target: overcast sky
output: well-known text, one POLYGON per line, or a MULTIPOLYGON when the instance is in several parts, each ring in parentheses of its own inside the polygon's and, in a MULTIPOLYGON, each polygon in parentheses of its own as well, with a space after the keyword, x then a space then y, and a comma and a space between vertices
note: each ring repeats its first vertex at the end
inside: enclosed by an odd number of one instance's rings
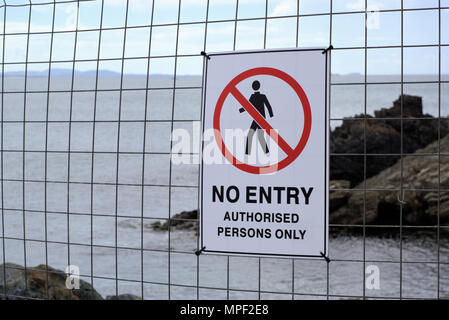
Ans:
MULTIPOLYGON (((151 56, 195 55, 204 49, 205 23, 179 26, 179 42, 176 49, 177 25, 178 15, 178 0, 155 0, 153 24, 151 43, 151 56)), ((265 11, 271 17, 297 15, 297 0, 268 0, 268 9, 265 0, 239 0, 238 19, 256 18, 250 21, 237 22, 236 50, 264 48, 265 11)), ((234 20, 236 12, 236 0, 210 0, 208 21, 221 21, 207 24, 206 51, 227 51, 233 49, 235 27, 234 20)), ((75 30, 77 19, 79 30, 98 29, 100 24, 101 0, 81 3, 79 13, 75 3, 56 4, 54 31, 75 30)), ((404 11, 404 45, 438 45, 438 10, 404 11)), ((5 34, 27 32, 29 27, 31 32, 48 32, 52 30, 53 5, 37 5, 32 7, 30 27, 28 26, 29 7, 7 7, 5 34)), ((401 12, 382 12, 368 15, 368 46, 399 46, 401 42, 401 12)), ((364 14, 335 14, 332 20, 332 44, 338 48, 365 46, 364 14)), ((125 61, 125 73, 145 73, 147 69, 147 60, 150 36, 150 27, 128 29, 125 46, 125 58, 143 58, 125 61)), ((329 46, 330 22, 329 15, 299 17, 299 47, 325 47, 329 46)), ((404 72, 410 74, 438 74, 438 47, 404 48, 404 72)), ((296 47, 297 17, 285 18, 269 19, 267 25, 266 48, 289 48, 296 47)), ((400 74, 401 48, 368 49, 368 74, 400 74)), ((364 72, 364 50, 334 50, 331 72, 343 74, 364 72)), ((30 34, 28 61, 43 63, 29 64, 29 70, 45 70, 50 56, 51 34, 30 34)), ((102 31, 100 58, 121 58, 123 53, 124 29, 102 31)), ((128 26, 146 26, 151 24, 152 0, 129 0, 128 26)), ((103 28, 125 27, 126 0, 105 0, 103 28)), ((75 33, 54 33, 52 56, 53 61, 73 61, 75 33)), ((26 62, 27 35, 7 35, 5 41, 5 62, 26 62)), ((76 59, 97 59, 98 31, 84 31, 79 33, 76 45, 76 59)), ((206 21, 207 0, 182 0, 180 19, 181 23, 206 21)), ((299 0, 299 14, 329 13, 330 0, 299 0)), ((178 59, 178 74, 200 74, 202 70, 202 57, 184 57, 178 59)), ((333 12, 364 11, 364 0, 333 0, 333 12)), ((152 73, 172 73, 174 68, 174 57, 150 59, 152 73)), ((401 0, 368 0, 368 10, 400 9, 401 0)), ((441 11, 441 42, 449 45, 449 8, 441 11)), ((438 7, 438 0, 404 0, 404 8, 438 7)), ((120 71, 121 60, 100 62, 100 69, 120 71)), ((449 73, 449 47, 442 47, 442 73, 449 73)), ((96 61, 76 62, 76 68, 83 71, 96 69, 96 61)), ((23 65, 5 65, 5 71, 23 70, 23 65)), ((73 63, 58 63, 53 67, 71 69, 73 63)), ((449 0, 441 0, 442 7, 449 7, 449 0)), ((9 1, 8 3, 23 3, 29 0, 9 1)), ((0 11, 3 22, 4 7, 0 11)), ((31 0, 35 3, 49 0, 31 0)))

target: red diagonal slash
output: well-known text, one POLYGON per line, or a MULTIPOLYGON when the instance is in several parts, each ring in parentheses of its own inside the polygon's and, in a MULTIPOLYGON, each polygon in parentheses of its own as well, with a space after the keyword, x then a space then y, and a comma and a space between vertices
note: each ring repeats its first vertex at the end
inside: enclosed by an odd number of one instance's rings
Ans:
POLYGON ((230 92, 243 107, 256 122, 260 127, 264 129, 267 134, 274 140, 287 155, 290 155, 294 151, 286 141, 278 134, 276 130, 271 127, 271 126, 265 119, 246 98, 242 94, 234 85, 230 90, 230 92))

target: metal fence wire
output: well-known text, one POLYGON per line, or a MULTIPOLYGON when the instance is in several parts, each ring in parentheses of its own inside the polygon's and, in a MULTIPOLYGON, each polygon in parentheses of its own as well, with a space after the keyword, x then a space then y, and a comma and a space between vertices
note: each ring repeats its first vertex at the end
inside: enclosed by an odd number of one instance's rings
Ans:
MULTIPOLYGON (((90 284, 104 296, 128 293, 148 299, 309 299, 375 298, 408 299, 449 297, 449 263, 447 239, 442 235, 449 227, 440 222, 440 199, 449 192, 442 184, 440 165, 447 154, 440 152, 441 122, 447 119, 449 107, 444 99, 448 89, 448 46, 449 1, 293 0, 203 0, 152 0, 21 1, 3 0, 0 10, 2 19, 1 45, 1 233, 0 258, 2 264, 15 263, 2 270, 4 280, 13 269, 24 270, 24 282, 36 272, 43 273, 48 284, 57 269, 65 271, 66 266, 79 266, 80 279, 90 284), (346 230, 358 230, 359 234, 337 235, 330 238, 330 260, 242 257, 205 254, 197 256, 197 235, 192 231, 153 231, 155 221, 176 225, 179 221, 198 223, 196 218, 169 218, 183 211, 198 208, 198 161, 184 165, 173 165, 171 131, 181 128, 192 131, 199 127, 201 116, 202 51, 321 46, 326 47, 332 44, 331 117, 329 125, 335 128, 347 115, 362 114, 352 120, 363 123, 362 153, 331 153, 331 161, 337 157, 361 157, 364 166, 363 182, 356 188, 337 188, 329 190, 363 194, 362 224, 330 224, 331 235, 346 230), (417 154, 438 161, 437 183, 433 188, 411 189, 405 183, 404 127, 403 103, 400 99, 401 117, 393 119, 400 122, 401 147, 395 154, 370 154, 367 141, 367 123, 380 120, 368 117, 370 90, 377 88, 378 97, 392 89, 397 95, 430 87, 438 133, 437 148, 432 154, 417 154), (437 209, 433 225, 407 225, 403 219, 403 194, 409 192, 436 193, 437 209), (400 165, 400 186, 371 188, 366 185, 367 164, 371 156, 398 157, 400 165), (399 222, 379 225, 366 223, 369 192, 398 194, 399 222), (395 42, 369 34, 373 16, 380 17, 381 29, 397 36, 395 42), (357 112, 345 113, 351 101, 342 107, 336 105, 337 95, 359 95, 357 112), (372 288, 366 284, 370 266, 379 268, 380 288, 372 288), (382 79, 373 76, 382 63, 392 66, 398 73, 382 79), (430 22, 433 28, 427 39, 407 40, 417 28, 427 28, 430 22), (423 65, 430 75, 410 77, 407 68, 413 65, 423 65), (395 236, 371 236, 377 229, 397 231, 395 236), (412 25, 406 21, 411 15, 432 17, 412 25), (433 68, 428 67, 427 52, 433 53, 433 68), (393 17, 394 24, 382 25, 384 17, 393 17), (339 77, 338 73, 358 73, 352 77, 339 77), (384 57, 380 64, 372 64, 378 56, 384 57)), ((12 297, 23 295, 9 290, 5 284, 0 295, 12 297)), ((186 155, 198 159, 196 139, 186 155)), ((54 298, 46 285, 44 298, 54 298)))

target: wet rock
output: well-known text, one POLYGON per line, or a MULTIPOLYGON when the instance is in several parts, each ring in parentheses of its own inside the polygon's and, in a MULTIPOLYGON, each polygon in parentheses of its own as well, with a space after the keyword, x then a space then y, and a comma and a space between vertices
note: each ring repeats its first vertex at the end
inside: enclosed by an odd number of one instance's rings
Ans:
MULTIPOLYGON (((391 167, 384 170, 380 173, 366 180, 366 190, 396 189, 392 191, 368 191, 364 192, 356 191, 352 192, 345 205, 330 214, 330 223, 345 224, 363 224, 364 206, 366 210, 365 220, 366 224, 377 224, 384 225, 388 224, 399 225, 400 221, 400 199, 403 203, 402 210, 402 225, 437 225, 439 207, 439 219, 440 225, 449 225, 449 192, 445 191, 449 189, 449 157, 443 155, 439 157, 426 155, 435 152, 438 148, 438 140, 426 147, 418 150, 415 154, 404 157, 402 163, 399 161, 391 167), (410 189, 414 191, 405 191, 402 196, 399 191, 401 184, 401 176, 404 190, 410 189), (437 191, 440 186, 440 195, 437 191), (401 166, 403 170, 401 175, 401 166)), ((449 135, 440 140, 441 154, 449 154, 449 135)), ((365 183, 361 182, 355 189, 363 190, 365 183)))
POLYGON ((26 269, 26 274, 24 267, 16 264, 8 263, 4 265, 0 265, 0 294, 6 289, 6 297, 0 295, 0 299, 14 300, 18 300, 26 298, 60 300, 103 300, 102 296, 86 281, 80 280, 80 288, 71 290, 66 288, 66 274, 62 271, 48 266, 48 285, 47 282, 47 269, 45 265, 41 265, 26 269))
POLYGON ((138 296, 131 294, 119 294, 121 295, 108 296, 107 295, 106 300, 142 300, 142 298, 138 296))
MULTIPOLYGON (((365 160, 363 156, 365 149, 365 128, 366 130, 366 153, 380 156, 369 156, 366 160, 366 179, 373 176, 396 163, 400 156, 382 156, 382 154, 401 154, 401 144, 403 153, 413 153, 417 150, 426 146, 438 139, 438 119, 422 112, 422 98, 414 96, 404 95, 396 100, 391 108, 385 108, 375 112, 375 117, 367 115, 366 121, 350 118, 344 119, 342 125, 334 129, 330 135, 330 147, 331 153, 337 153, 342 155, 332 156, 330 160, 330 180, 349 180, 352 187, 364 180, 365 160), (403 109, 403 121, 399 120, 403 109), (401 131, 403 138, 401 142, 401 131)), ((442 138, 449 132, 449 120, 440 120, 440 133, 442 138)), ((354 118, 364 118, 364 114, 354 116, 354 118)), ((435 145, 431 152, 436 152, 435 145)))
POLYGON ((193 210, 191 211, 184 211, 180 213, 173 216, 170 220, 163 223, 157 222, 151 224, 151 227, 155 230, 164 231, 168 231, 169 225, 171 230, 197 230, 197 220, 198 210, 193 210))

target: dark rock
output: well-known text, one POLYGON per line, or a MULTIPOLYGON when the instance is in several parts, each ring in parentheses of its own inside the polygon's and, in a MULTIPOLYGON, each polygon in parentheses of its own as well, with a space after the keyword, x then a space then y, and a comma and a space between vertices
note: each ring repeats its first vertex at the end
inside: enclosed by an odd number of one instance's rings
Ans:
POLYGON ((171 230, 197 230, 197 220, 198 210, 193 210, 191 211, 184 211, 180 213, 175 215, 170 219, 162 224, 158 221, 150 225, 155 230, 168 231, 169 225, 171 230))
MULTIPOLYGON (((149 224, 149 226, 155 230, 161 230, 162 232, 163 228, 162 230, 162 225, 160 221, 156 221, 156 222, 149 224)), ((146 223, 145 227, 148 227, 148 223, 147 225, 146 223)))
POLYGON ((138 296, 130 294, 119 294, 121 295, 108 296, 107 295, 106 300, 142 300, 142 298, 138 296))
POLYGON ((397 100, 393 102, 393 107, 389 108, 383 108, 379 110, 374 112, 375 118, 392 118, 401 116, 401 107, 402 109, 403 117, 413 117, 417 118, 423 116, 422 105, 422 98, 417 96, 404 95, 402 96, 403 100, 402 107, 401 106, 401 95, 397 100))
MULTIPOLYGON (((413 96, 404 95, 394 102, 393 107, 376 111, 374 117, 367 115, 366 121, 349 118, 343 120, 342 125, 334 129, 330 135, 330 152, 340 154, 332 156, 330 162, 330 180, 349 180, 352 187, 364 180, 365 160, 363 155, 365 151, 365 122, 366 124, 366 154, 380 154, 379 156, 368 156, 366 160, 366 178, 370 178, 397 162, 400 157, 391 155, 383 157, 381 154, 401 154, 401 131, 403 136, 402 145, 402 153, 411 153, 430 144, 438 138, 438 119, 422 113, 422 98, 413 96), (400 120, 401 110, 401 99, 403 99, 402 107, 403 111, 403 121, 400 120)), ((442 138, 449 132, 449 120, 440 120, 440 133, 442 138)), ((353 117, 356 118, 364 118, 364 114, 353 117)), ((436 152, 435 146, 431 151, 436 152)))
MULTIPOLYGON (((400 204, 401 196, 398 191, 387 191, 391 189, 399 189, 402 181, 403 189, 412 191, 404 191, 402 211, 402 225, 437 225, 438 220, 438 206, 440 226, 449 224, 449 192, 442 191, 438 194, 438 186, 443 190, 449 190, 449 156, 423 156, 411 155, 403 158, 403 164, 399 161, 391 167, 384 170, 379 174, 368 179, 354 188, 363 190, 365 186, 367 190, 388 189, 385 191, 370 191, 364 192, 356 191, 352 192, 345 205, 330 214, 330 223, 337 224, 362 224, 364 208, 365 210, 365 224, 388 225, 400 225, 400 204), (403 170, 401 175, 401 166, 403 170)), ((440 140, 441 154, 449 154, 449 135, 440 140)), ((426 147, 417 151, 416 154, 423 153, 432 153, 438 146, 438 140, 426 147)))
POLYGON ((67 290, 66 283, 67 275, 62 271, 48 266, 48 286, 47 283, 47 269, 45 265, 41 265, 26 269, 26 274, 24 267, 16 264, 8 263, 4 265, 0 265, 0 294, 6 289, 6 297, 2 298, 9 300, 18 300, 28 298, 58 300, 103 300, 102 296, 86 281, 80 280, 80 289, 67 290), (48 297, 47 294, 47 287, 48 289, 48 297))

